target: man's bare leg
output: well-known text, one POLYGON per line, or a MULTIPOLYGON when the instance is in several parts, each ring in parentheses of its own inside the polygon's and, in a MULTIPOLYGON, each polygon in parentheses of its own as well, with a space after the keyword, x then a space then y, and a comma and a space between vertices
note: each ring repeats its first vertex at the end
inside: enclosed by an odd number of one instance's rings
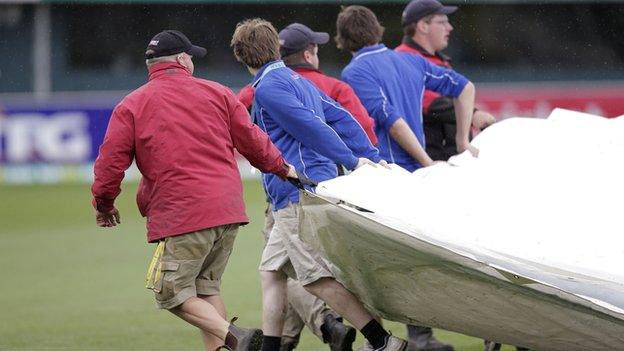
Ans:
POLYGON ((260 271, 263 295, 263 330, 265 337, 281 337, 283 328, 287 302, 287 277, 282 271, 260 271))
MULTIPOLYGON (((204 343, 206 351, 215 351, 218 347, 223 345, 224 341, 213 334, 200 329, 204 343)), ((211 296, 204 295, 200 295, 199 297, 213 306, 224 320, 226 320, 226 309, 222 299, 219 295, 209 295, 211 296)))
POLYGON ((229 323, 222 317, 218 309, 209 302, 199 297, 191 297, 180 305, 170 310, 173 313, 177 316, 200 329, 203 333, 207 333, 219 339, 221 345, 222 345, 228 332, 229 323))
MULTIPOLYGON (((262 342, 262 331, 258 329, 239 327, 227 322, 220 314, 218 309, 209 302, 199 297, 191 297, 182 304, 170 310, 180 318, 197 327, 204 333, 213 335, 215 338, 209 339, 205 349, 211 351, 215 349, 208 349, 213 342, 218 343, 217 346, 226 345, 233 350, 242 351, 255 351, 259 350, 262 342)), ((217 305, 223 302, 215 302, 217 305)))
POLYGON ((333 278, 322 278, 314 282, 304 286, 308 291, 322 300, 337 313, 346 319, 355 327, 360 330, 365 337, 375 350, 396 351, 401 351, 405 350, 407 344, 404 340, 391 336, 374 317, 367 311, 359 300, 340 283, 333 278))
POLYGON ((323 278, 303 287, 308 291, 322 300, 333 310, 348 321, 360 331, 369 322, 375 318, 367 311, 359 300, 340 283, 332 278, 323 278))

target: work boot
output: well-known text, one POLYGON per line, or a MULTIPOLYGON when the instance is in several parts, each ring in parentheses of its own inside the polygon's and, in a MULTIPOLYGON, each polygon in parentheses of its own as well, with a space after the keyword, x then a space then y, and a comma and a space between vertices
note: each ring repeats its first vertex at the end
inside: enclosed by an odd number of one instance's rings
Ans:
POLYGON ((228 332, 225 339, 225 347, 234 351, 260 351, 262 344, 263 334, 262 330, 254 328, 248 328, 238 327, 233 324, 237 318, 233 318, 228 328, 228 332))
POLYGON ((324 318, 324 322, 321 328, 324 342, 329 344, 331 351, 352 351, 352 345, 356 337, 356 331, 353 327, 345 325, 340 317, 337 317, 331 314, 327 314, 324 318))
POLYGON ((408 335, 408 341, 409 339, 407 350, 410 351, 454 351, 453 345, 446 344, 439 341, 433 336, 433 332, 431 328, 421 326, 407 325, 408 335))
POLYGON ((407 341, 391 335, 389 335, 386 339, 384 346, 375 350, 376 351, 405 351, 407 347, 407 341))
POLYGON ((492 341, 486 340, 484 340, 484 351, 499 351, 501 347, 501 344, 492 341))
POLYGON ((296 337, 282 336, 281 338, 280 351, 293 351, 297 346, 299 342, 300 337, 299 333, 296 337))

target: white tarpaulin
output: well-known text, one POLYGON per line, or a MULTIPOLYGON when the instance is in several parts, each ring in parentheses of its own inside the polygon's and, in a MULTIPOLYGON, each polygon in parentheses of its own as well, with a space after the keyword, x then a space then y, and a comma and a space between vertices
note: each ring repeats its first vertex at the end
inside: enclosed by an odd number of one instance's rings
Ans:
POLYGON ((480 157, 474 158, 466 153, 453 158, 450 162, 419 170, 411 174, 403 170, 365 167, 349 175, 321 183, 317 188, 318 197, 310 194, 303 199, 302 236, 317 246, 333 264, 337 277, 360 296, 365 303, 388 319, 434 326, 508 343, 526 346, 541 350, 624 350, 624 222, 620 214, 624 197, 624 118, 610 119, 556 109, 547 120, 515 118, 495 124, 479 135, 472 143, 480 149, 480 157), (345 204, 335 206, 336 199, 345 204))

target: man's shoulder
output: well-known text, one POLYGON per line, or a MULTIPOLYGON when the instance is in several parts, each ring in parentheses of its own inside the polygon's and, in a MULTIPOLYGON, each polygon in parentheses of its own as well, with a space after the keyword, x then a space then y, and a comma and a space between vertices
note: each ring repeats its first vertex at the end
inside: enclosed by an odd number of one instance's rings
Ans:
POLYGON ((222 93, 232 93, 231 89, 228 87, 217 82, 201 78, 195 77, 191 77, 192 81, 194 82, 202 87, 206 88, 207 90, 222 93))
POLYGON ((367 65, 364 61, 358 60, 353 59, 352 61, 343 68, 341 76, 344 79, 349 76, 353 74, 355 74, 359 72, 364 72, 366 71, 365 66, 367 65))
POLYGON ((151 92, 155 91, 153 83, 148 82, 132 91, 122 98, 122 100, 116 105, 115 109, 119 110, 120 109, 130 109, 142 100, 151 95, 151 92))
POLYGON ((415 64, 417 65, 421 65, 421 66, 425 64, 426 58, 420 54, 415 53, 411 52, 395 52, 396 56, 401 60, 407 64, 411 66, 415 64))
POLYGON ((294 82, 302 79, 302 76, 290 69, 278 69, 268 74, 260 80, 256 87, 256 94, 270 94, 274 89, 289 90, 294 89, 292 82, 294 82))
POLYGON ((322 72, 313 70, 308 70, 306 71, 298 72, 304 77, 315 83, 315 84, 320 83, 324 85, 335 86, 343 84, 347 84, 334 77, 327 75, 322 72))

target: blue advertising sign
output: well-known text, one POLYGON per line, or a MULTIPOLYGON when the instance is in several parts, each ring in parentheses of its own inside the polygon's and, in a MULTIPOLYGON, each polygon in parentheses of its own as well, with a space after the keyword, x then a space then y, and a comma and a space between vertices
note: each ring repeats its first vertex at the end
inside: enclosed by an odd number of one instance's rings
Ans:
MULTIPOLYGON (((112 107, 85 108, 81 107, 73 108, 69 107, 9 108, 0 112, 0 184, 56 183, 61 182, 90 182, 93 178, 93 164, 98 154, 99 147, 103 140, 112 111, 112 107)), ((132 166, 126 173, 126 180, 137 180, 140 175, 136 167, 132 166)))
MULTIPOLYGON (((22 107, 9 107, 4 111, 0 110, 0 184, 20 184, 70 182, 90 182, 93 178, 93 165, 106 131, 113 107, 49 107, 34 108, 22 107)), ((260 176, 247 161, 241 158, 239 164, 243 178, 256 178, 260 176)), ((141 175, 136 166, 132 165, 125 175, 125 180, 137 180, 141 175)))
POLYGON ((112 110, 111 108, 88 109, 73 109, 69 108, 55 109, 48 108, 44 109, 21 109, 7 110, 0 120, 0 162, 3 166, 33 164, 81 164, 94 161, 97 156, 99 146, 103 139, 112 110))

